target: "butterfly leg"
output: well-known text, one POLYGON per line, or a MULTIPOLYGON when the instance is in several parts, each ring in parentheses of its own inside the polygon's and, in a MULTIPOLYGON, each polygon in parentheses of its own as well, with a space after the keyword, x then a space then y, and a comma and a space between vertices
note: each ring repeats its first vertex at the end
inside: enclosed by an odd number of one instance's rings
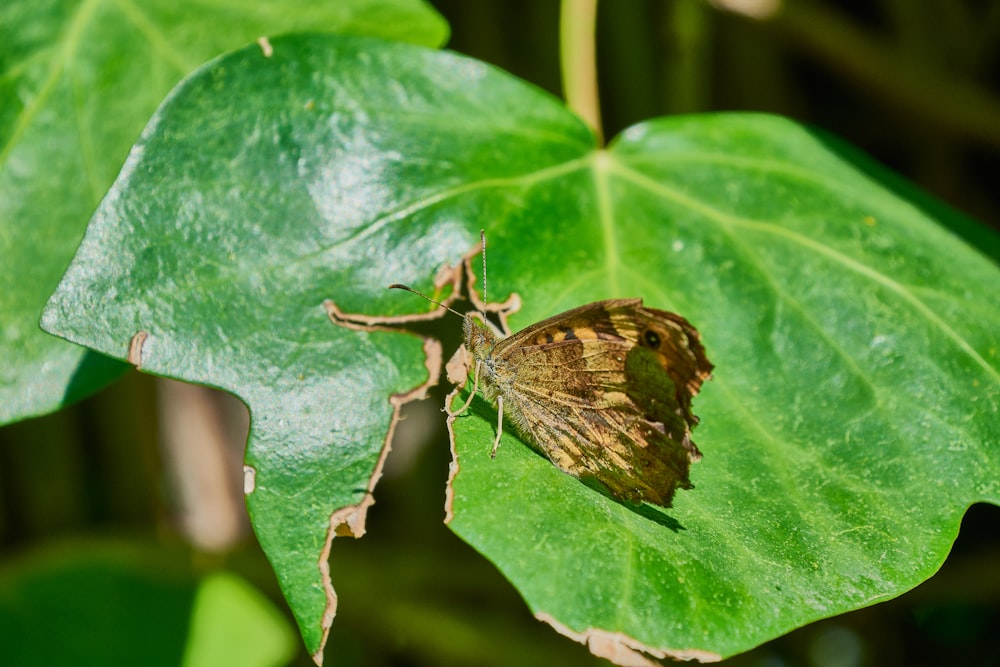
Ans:
POLYGON ((490 455, 492 459, 496 459, 496 453, 499 446, 502 434, 503 408, 503 397, 498 395, 497 400, 498 412, 497 435, 491 450, 490 455))
POLYGON ((472 391, 469 396, 469 397, 462 407, 456 411, 452 412, 447 405, 444 410, 450 417, 454 417, 460 415, 468 409, 478 390, 478 377, 481 362, 477 360, 474 372, 474 382, 472 391))

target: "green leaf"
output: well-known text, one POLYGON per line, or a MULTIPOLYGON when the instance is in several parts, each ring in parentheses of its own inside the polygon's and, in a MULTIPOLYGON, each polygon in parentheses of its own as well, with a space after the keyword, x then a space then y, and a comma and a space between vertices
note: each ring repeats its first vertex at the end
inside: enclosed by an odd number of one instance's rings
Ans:
MULTIPOLYGON (((644 296, 648 303, 682 312, 698 326, 716 371, 694 403, 703 423, 693 433, 705 457, 691 469, 697 489, 678 493, 672 508, 632 511, 589 490, 507 436, 495 462, 486 455, 493 432, 488 415, 455 421, 460 469, 455 482, 453 530, 490 558, 509 577, 540 618, 553 619, 582 641, 620 632, 638 642, 633 647, 657 657, 731 656, 807 623, 895 597, 933 575, 948 554, 965 509, 975 501, 1000 502, 1000 382, 998 377, 1000 310, 998 267, 945 231, 914 204, 924 197, 899 188, 899 181, 829 137, 777 118, 758 116, 705 116, 654 121, 632 128, 589 168, 596 200, 588 220, 573 226, 604 231, 604 243, 589 258, 601 267, 588 272, 559 252, 550 253, 552 273, 522 282, 529 260, 498 270, 498 233, 491 235, 491 286, 509 283, 545 308, 515 320, 513 329, 581 302, 612 296, 644 296)), ((944 224, 970 228, 962 217, 949 211, 944 224)))
POLYGON ((0 359, 0 424, 48 412, 89 394, 119 375, 128 367, 41 333, 37 325, 43 305, 58 282, 82 236, 85 223, 112 182, 128 150, 153 111, 173 85, 206 59, 264 36, 296 29, 324 30, 375 35, 432 45, 443 43, 447 29, 442 20, 418 0, 361 0, 318 3, 307 0, 280 3, 259 1, 230 6, 180 1, 131 3, 91 1, 7 0, 0 7, 0 263, 5 268, 0 276, 0 359))
POLYGON ((507 434, 495 462, 488 458, 496 414, 479 400, 456 424, 459 471, 454 481, 453 529, 501 568, 537 613, 598 652, 611 648, 660 655, 732 655, 804 623, 897 595, 931 575, 944 558, 969 503, 1000 500, 997 345, 1000 270, 940 225, 973 226, 945 208, 922 209, 921 197, 834 140, 785 120, 754 114, 663 119, 634 127, 603 152, 583 124, 551 97, 476 61, 405 45, 347 37, 295 36, 274 40, 271 58, 250 47, 212 63, 181 84, 154 117, 92 222, 76 258, 43 314, 46 329, 110 356, 124 358, 135 333, 146 334, 134 357, 146 371, 224 388, 242 397, 254 416, 248 451, 248 502, 256 528, 311 652, 319 653, 337 600, 323 570, 334 534, 360 535, 397 397, 428 379, 419 339, 389 331, 362 331, 331 325, 322 303, 331 298, 344 312, 386 316, 427 312, 426 303, 383 287, 401 281, 430 292, 437 269, 458 262, 488 230, 491 301, 517 292, 525 305, 512 319, 514 330, 574 306, 601 298, 642 296, 650 306, 679 311, 698 327, 717 372, 693 403, 703 422, 693 434, 705 457, 690 471, 697 488, 678 493, 671 508, 627 509, 566 476, 507 434))
POLYGON ((294 636, 286 620, 267 598, 233 574, 220 571, 201 577, 190 570, 191 552, 134 542, 71 542, 56 543, 8 563, 0 571, 0 636, 5 664, 21 666, 63 664, 102 667, 127 666, 139 664, 163 667, 230 664, 265 667, 286 664, 295 654, 294 636))

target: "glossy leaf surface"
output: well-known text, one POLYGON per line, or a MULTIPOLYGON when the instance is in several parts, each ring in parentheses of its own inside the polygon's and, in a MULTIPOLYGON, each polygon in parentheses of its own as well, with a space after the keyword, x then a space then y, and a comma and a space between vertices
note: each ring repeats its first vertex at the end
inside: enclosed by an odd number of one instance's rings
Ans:
POLYGON ((417 0, 341 0, 325 3, 252 1, 230 6, 184 1, 109 2, 105 1, 5 0, 0 7, 0 267, 0 424, 50 412, 96 391, 128 368, 107 357, 51 337, 37 328, 41 310, 71 259, 91 214, 113 181, 129 149, 165 94, 184 76, 217 54, 252 42, 261 36, 302 29, 373 35, 437 46, 445 39, 447 28, 439 17, 417 0))

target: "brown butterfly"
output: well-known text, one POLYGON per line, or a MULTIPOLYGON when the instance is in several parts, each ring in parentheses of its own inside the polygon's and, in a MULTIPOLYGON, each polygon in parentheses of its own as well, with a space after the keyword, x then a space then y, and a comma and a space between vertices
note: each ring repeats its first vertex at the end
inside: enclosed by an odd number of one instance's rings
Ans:
MULTIPOLYGON (((464 346, 459 352, 461 372, 450 378, 461 386, 472 371, 474 384, 466 404, 452 415, 460 414, 469 406, 479 387, 487 400, 496 403, 499 413, 497 435, 490 455, 496 456, 505 417, 529 445, 543 454, 561 470, 607 492, 614 499, 629 503, 647 502, 668 507, 677 488, 692 488, 688 467, 702 456, 689 435, 699 419, 691 412, 691 401, 712 371, 696 329, 680 315, 645 307, 639 298, 600 301, 581 306, 542 321, 512 335, 490 322, 483 310, 464 314, 464 346)), ((484 296, 485 303, 485 238, 483 234, 484 296)), ((410 291, 405 285, 392 285, 410 291)))

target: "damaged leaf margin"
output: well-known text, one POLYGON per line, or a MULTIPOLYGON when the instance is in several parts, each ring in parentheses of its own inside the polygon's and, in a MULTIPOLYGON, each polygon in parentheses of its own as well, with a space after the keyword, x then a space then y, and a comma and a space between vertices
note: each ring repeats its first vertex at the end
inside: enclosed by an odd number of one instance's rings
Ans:
MULTIPOLYGON (((360 503, 343 507, 331 513, 326 539, 318 561, 318 565, 327 602, 321 621, 322 635, 319 647, 312 657, 316 665, 322 665, 326 643, 337 611, 338 597, 333 585, 329 561, 330 553, 335 537, 363 537, 366 531, 367 510, 375 504, 374 489, 382 475, 384 464, 390 452, 395 430, 401 419, 401 407, 409 402, 425 398, 428 389, 439 382, 442 353, 440 342, 425 337, 423 346, 428 377, 427 381, 409 391, 390 396, 389 401, 393 408, 393 412, 383 445, 363 498, 360 503)), ((332 320, 336 305, 328 300, 325 304, 332 320)), ((397 321, 414 321, 414 316, 397 317, 397 321)))
POLYGON ((148 331, 139 331, 131 338, 127 354, 127 361, 134 366, 138 370, 142 370, 143 360, 144 345, 149 336, 148 331))
POLYGON ((718 654, 694 649, 670 649, 650 647, 620 632, 612 632, 596 628, 588 628, 582 632, 576 632, 561 623, 545 612, 537 612, 534 617, 548 624, 559 633, 587 647, 591 653, 623 667, 659 667, 661 663, 651 660, 648 655, 660 660, 670 659, 680 661, 696 660, 705 663, 721 661, 722 657, 718 654))
MULTIPOLYGON (((486 304, 475 288, 477 277, 472 269, 472 261, 481 255, 482 245, 477 243, 455 266, 445 265, 438 272, 433 283, 437 292, 450 285, 450 293, 439 302, 439 307, 425 314, 394 316, 373 316, 343 312, 332 299, 323 302, 330 320, 336 325, 363 332, 382 331, 414 335, 423 339, 428 381, 410 391, 392 395, 389 400, 393 407, 393 413, 381 452, 363 500, 357 504, 339 509, 331 514, 326 541, 319 562, 327 603, 322 621, 323 635, 319 650, 312 656, 316 664, 322 664, 324 647, 336 613, 338 599, 332 584, 329 561, 333 539, 338 536, 362 537, 365 533, 365 521, 368 508, 375 503, 373 492, 379 479, 400 419, 402 407, 407 403, 425 398, 427 390, 439 382, 444 351, 439 340, 407 330, 406 325, 418 322, 431 322, 445 317, 456 302, 467 299, 475 311, 496 318, 502 331, 510 331, 507 318, 521 308, 521 298, 513 293, 502 303, 486 304)), ((447 420, 452 456, 446 488, 444 523, 449 523, 453 516, 453 499, 452 482, 459 470, 451 423, 459 415, 450 415, 447 420)), ((465 360, 465 348, 462 344, 445 365, 447 377, 451 380, 465 360)), ((464 382, 449 393, 445 404, 449 405, 463 387, 464 382)))
POLYGON ((391 444, 400 421, 403 406, 410 402, 425 399, 428 389, 439 384, 444 350, 439 340, 407 330, 406 325, 418 322, 428 322, 438 320, 449 313, 448 307, 461 297, 462 269, 478 251, 478 247, 455 266, 443 266, 435 278, 434 287, 439 290, 451 285, 451 291, 438 308, 428 313, 397 316, 374 316, 344 313, 333 300, 327 299, 323 305, 331 322, 338 326, 364 332, 389 332, 413 335, 422 338, 428 378, 424 383, 408 391, 391 395, 389 401, 393 410, 381 451, 361 502, 338 509, 331 513, 326 539, 318 563, 327 602, 321 621, 322 636, 318 650, 311 656, 317 665, 322 665, 326 643, 337 611, 338 597, 333 585, 329 559, 334 537, 363 537, 366 531, 367 510, 375 503, 374 490, 381 477, 385 462, 391 450, 391 444))

